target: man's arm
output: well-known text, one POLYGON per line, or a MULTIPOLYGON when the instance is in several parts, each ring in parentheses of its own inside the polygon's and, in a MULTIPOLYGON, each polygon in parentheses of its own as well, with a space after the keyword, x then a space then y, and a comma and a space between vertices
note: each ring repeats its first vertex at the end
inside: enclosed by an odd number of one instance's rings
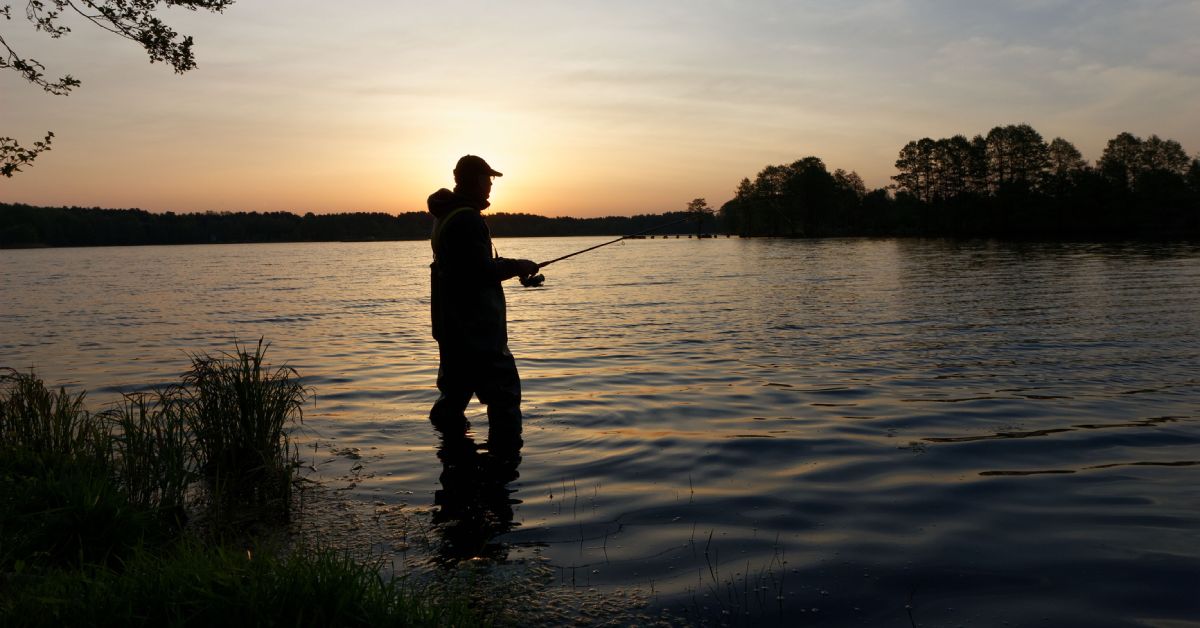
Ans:
POLYGON ((518 276, 530 275, 537 271, 537 263, 522 259, 495 258, 489 233, 481 215, 465 212, 446 225, 441 240, 441 249, 438 253, 438 264, 446 274, 460 281, 481 284, 498 282, 518 276))
POLYGON ((501 281, 515 277, 523 277, 535 274, 538 269, 537 263, 526 259, 518 259, 496 258, 497 266, 501 266, 501 281))

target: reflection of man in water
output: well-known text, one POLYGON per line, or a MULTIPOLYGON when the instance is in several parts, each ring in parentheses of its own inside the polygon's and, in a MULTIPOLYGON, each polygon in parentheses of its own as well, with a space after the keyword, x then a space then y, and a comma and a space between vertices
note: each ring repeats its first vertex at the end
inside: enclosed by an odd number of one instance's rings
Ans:
POLYGON ((443 566, 454 567, 464 560, 479 559, 501 562, 507 558, 507 545, 494 542, 495 537, 513 528, 513 505, 521 501, 512 498, 513 490, 506 485, 519 477, 517 469, 521 460, 519 448, 493 445, 488 452, 480 452, 472 440, 463 434, 444 434, 437 454, 443 465, 440 481, 443 487, 435 492, 435 509, 432 518, 442 540, 435 560, 443 566))
POLYGON ((446 434, 464 432, 467 427, 464 411, 473 394, 487 407, 489 422, 489 445, 502 441, 519 443, 521 430, 520 381, 513 357, 507 346, 506 309, 502 280, 537 273, 537 264, 529 260, 506 259, 495 255, 488 228, 480 212, 488 207, 493 177, 502 176, 478 156, 466 155, 459 160, 454 171, 456 185, 453 191, 440 189, 429 197, 427 206, 436 219, 432 237, 433 252, 431 302, 433 335, 439 346, 440 364, 437 382, 440 395, 429 416, 439 430, 446 434))

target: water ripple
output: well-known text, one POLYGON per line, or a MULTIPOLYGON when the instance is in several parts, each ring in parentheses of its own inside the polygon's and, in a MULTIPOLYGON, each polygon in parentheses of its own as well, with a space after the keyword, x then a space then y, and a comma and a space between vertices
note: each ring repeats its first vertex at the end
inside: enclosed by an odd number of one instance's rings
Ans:
MULTIPOLYGON (((553 266, 541 291, 508 287, 510 343, 522 373, 526 416, 520 476, 509 484, 514 529, 500 537, 513 564, 548 564, 563 587, 640 588, 698 625, 912 625, 904 604, 922 625, 1173 625, 1200 617, 1193 584, 1200 567, 1200 495, 1192 488, 1200 435, 1200 335, 1200 247, 1186 244, 1064 244, 890 240, 635 240, 553 266)), ((316 397, 297 436, 315 476, 335 487, 343 503, 393 509, 409 521, 430 522, 442 470, 426 412, 436 395, 437 348, 428 335, 428 242, 0 251, 0 365, 34 366, 49 384, 88 389, 90 403, 101 405, 128 391, 175 381, 193 353, 230 351, 233 341, 271 340, 268 358, 295 366, 316 397)), ((505 255, 547 260, 600 242, 595 238, 497 240, 505 255)), ((475 402, 467 409, 475 440, 487 438, 487 414, 475 402)), ((398 562, 429 568, 432 562, 414 551, 398 562)), ((384 528, 372 544, 405 534, 384 528)))

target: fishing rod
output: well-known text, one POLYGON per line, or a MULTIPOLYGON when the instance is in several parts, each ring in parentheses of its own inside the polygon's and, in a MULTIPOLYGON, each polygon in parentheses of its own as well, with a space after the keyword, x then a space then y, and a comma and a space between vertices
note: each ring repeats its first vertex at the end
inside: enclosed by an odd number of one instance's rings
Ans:
MULTIPOLYGON (((539 263, 536 268, 540 269, 544 267, 557 262, 606 246, 631 238, 639 236, 682 223, 699 219, 692 216, 653 227, 636 233, 630 234, 578 251, 547 261, 539 263)), ((544 277, 541 273, 518 278, 522 285, 528 287, 539 287, 544 281, 544 277)))

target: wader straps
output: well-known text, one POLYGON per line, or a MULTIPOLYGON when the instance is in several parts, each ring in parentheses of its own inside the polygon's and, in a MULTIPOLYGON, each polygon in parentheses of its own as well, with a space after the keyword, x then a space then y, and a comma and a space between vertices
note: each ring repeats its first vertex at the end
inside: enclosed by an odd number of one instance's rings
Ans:
POLYGON ((469 206, 465 206, 456 209, 447 214, 444 218, 438 219, 431 237, 431 245, 434 253, 435 261, 442 232, 451 219, 460 213, 474 208, 469 206))

